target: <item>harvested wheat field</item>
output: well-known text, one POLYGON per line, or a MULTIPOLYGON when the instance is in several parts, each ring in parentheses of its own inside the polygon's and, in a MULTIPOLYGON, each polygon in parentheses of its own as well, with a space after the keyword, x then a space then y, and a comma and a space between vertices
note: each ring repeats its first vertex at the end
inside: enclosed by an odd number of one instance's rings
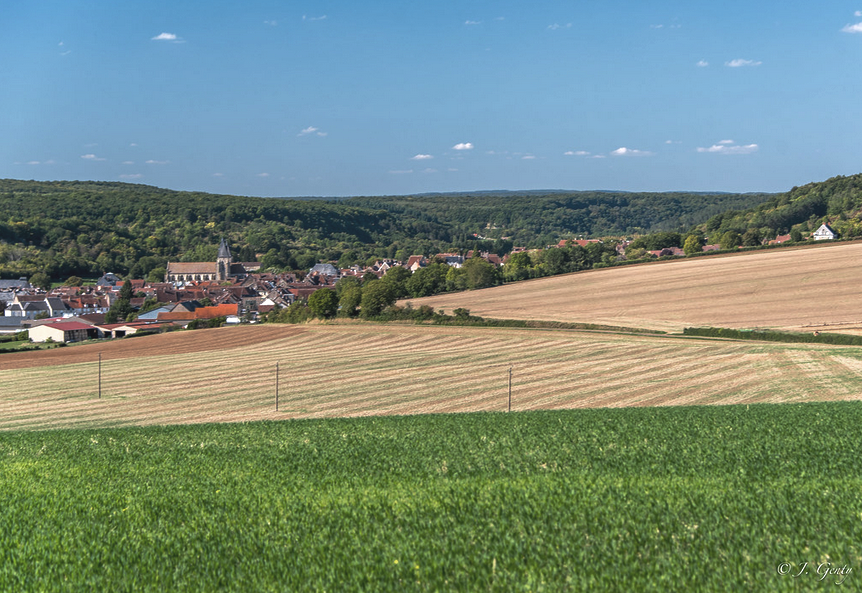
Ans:
POLYGON ((735 328, 771 328, 791 330, 817 330, 862 333, 862 242, 793 249, 787 248, 726 256, 714 256, 590 271, 526 281, 488 289, 411 300, 414 306, 427 305, 450 312, 456 308, 466 308, 476 315, 494 318, 579 322, 678 331, 687 326, 709 326, 735 328))
POLYGON ((75 346, 49 353, 26 353, 36 364, 7 371, 14 358, 4 354, 0 366, 0 429, 34 429, 241 421, 295 418, 506 410, 508 365, 513 363, 512 410, 838 400, 862 399, 862 349, 851 347, 742 342, 671 337, 547 330, 363 324, 345 325, 314 325, 226 328, 129 339, 116 343, 126 349, 139 345, 140 357, 107 356, 110 344, 103 345, 102 398, 98 399, 98 349, 75 346), (275 411, 275 363, 279 363, 279 412, 275 411), (199 344, 222 344, 221 349, 200 349, 199 344), (171 346, 161 351, 160 341, 171 346))

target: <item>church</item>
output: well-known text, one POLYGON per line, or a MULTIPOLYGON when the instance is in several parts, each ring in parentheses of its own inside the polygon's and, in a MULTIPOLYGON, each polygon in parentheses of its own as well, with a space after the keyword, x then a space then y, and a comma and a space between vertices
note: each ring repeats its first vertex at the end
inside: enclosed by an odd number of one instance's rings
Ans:
POLYGON ((176 284, 194 282, 211 281, 222 282, 246 278, 250 273, 257 272, 260 268, 260 262, 234 262, 229 247, 223 237, 219 245, 216 262, 168 262, 166 269, 165 282, 176 284))

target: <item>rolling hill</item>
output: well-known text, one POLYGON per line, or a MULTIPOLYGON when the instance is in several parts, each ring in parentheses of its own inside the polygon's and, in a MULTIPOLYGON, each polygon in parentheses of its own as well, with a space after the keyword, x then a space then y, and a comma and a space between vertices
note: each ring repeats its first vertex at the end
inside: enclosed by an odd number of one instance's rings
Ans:
POLYGON ((676 331, 688 326, 709 326, 739 328, 772 328, 790 330, 826 329, 847 331, 862 330, 862 243, 841 243, 671 261, 643 265, 595 270, 526 281, 475 291, 448 294, 412 300, 413 306, 427 305, 450 312, 457 308, 465 308, 475 315, 494 318, 581 322, 676 331))

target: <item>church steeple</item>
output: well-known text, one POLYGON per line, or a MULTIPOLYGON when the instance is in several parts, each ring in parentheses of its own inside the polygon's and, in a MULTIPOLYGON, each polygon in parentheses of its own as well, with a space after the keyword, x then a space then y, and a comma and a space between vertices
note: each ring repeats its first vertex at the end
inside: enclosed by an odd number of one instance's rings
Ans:
POLYGON ((230 274, 232 260, 232 256, 229 247, 224 238, 222 238, 218 249, 216 268, 216 280, 220 282, 226 281, 230 274))
POLYGON ((229 247, 224 238, 222 238, 219 246, 217 258, 220 259, 226 258, 227 259, 232 259, 231 253, 229 247))

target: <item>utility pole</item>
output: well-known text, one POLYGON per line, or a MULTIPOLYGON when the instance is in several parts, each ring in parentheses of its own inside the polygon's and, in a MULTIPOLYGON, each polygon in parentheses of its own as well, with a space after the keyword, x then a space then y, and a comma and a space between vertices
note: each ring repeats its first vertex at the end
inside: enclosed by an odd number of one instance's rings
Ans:
POLYGON ((511 412, 512 394, 512 365, 509 366, 508 373, 508 412, 511 412))

